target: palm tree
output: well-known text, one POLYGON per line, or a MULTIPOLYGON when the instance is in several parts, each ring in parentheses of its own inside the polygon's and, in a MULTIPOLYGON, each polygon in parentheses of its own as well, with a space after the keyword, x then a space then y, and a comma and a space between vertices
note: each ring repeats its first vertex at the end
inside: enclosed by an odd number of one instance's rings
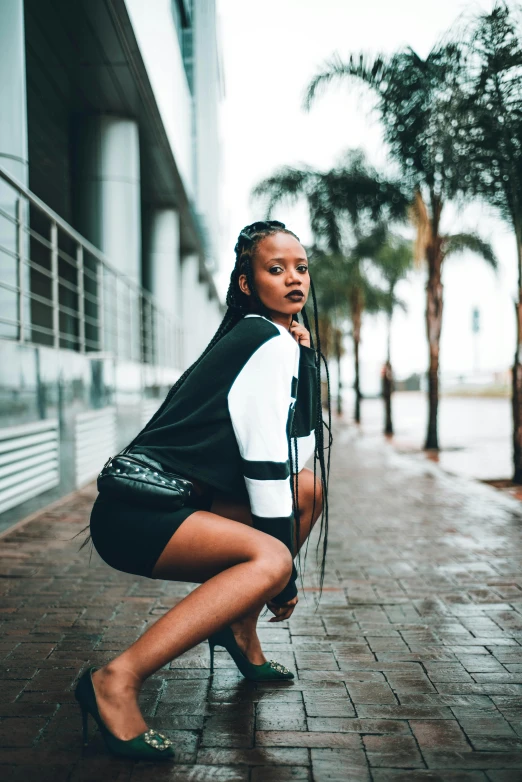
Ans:
POLYGON ((458 237, 444 236, 441 232, 441 220, 444 206, 459 190, 460 183, 469 168, 466 157, 459 154, 454 142, 455 133, 454 104, 462 68, 460 48, 451 43, 435 48, 423 59, 409 47, 390 56, 379 55, 371 59, 364 55, 352 56, 345 63, 336 55, 314 77, 306 90, 305 107, 310 108, 320 90, 336 80, 354 79, 370 87, 376 96, 376 108, 380 116, 391 155, 400 168, 404 185, 408 192, 418 233, 417 250, 427 262, 428 272, 426 291, 426 323, 429 351, 428 391, 429 397, 429 414, 425 448, 439 449, 437 420, 439 391, 439 360, 443 305, 442 265, 452 245, 477 250, 489 263, 495 263, 491 247, 474 235, 462 234, 458 237))
MULTIPOLYGON (((362 394, 360 384, 360 352, 362 323, 364 313, 374 314, 383 310, 387 304, 387 294, 370 280, 366 261, 369 246, 378 241, 374 231, 358 239, 354 246, 341 253, 330 253, 318 247, 313 248, 311 255, 311 264, 313 277, 321 310, 327 312, 333 318, 334 325, 332 342, 338 364, 338 378, 341 379, 340 368, 342 337, 342 330, 339 325, 348 317, 351 325, 351 337, 353 342, 355 403, 354 420, 360 424, 362 394)), ((338 412, 341 412, 340 404, 341 388, 338 388, 338 412)))
POLYGON ((462 47, 466 67, 464 89, 465 95, 460 104, 460 121, 458 141, 469 162, 469 170, 460 184, 464 193, 479 196, 494 206, 511 226, 515 237, 518 267, 518 297, 515 303, 517 332, 512 378, 514 483, 522 484, 522 41, 522 30, 514 11, 504 3, 497 3, 492 12, 477 16, 470 34, 462 47))
POLYGON ((324 172, 305 166, 298 167, 286 166, 280 168, 259 183, 252 191, 252 198, 264 200, 268 218, 272 213, 274 208, 283 201, 292 204, 304 198, 308 207, 310 227, 316 243, 333 253, 339 253, 344 235, 358 226, 365 220, 371 223, 384 218, 390 221, 404 220, 409 203, 398 182, 379 173, 368 163, 360 150, 349 150, 340 160, 337 166, 331 170, 324 172))
POLYGON ((375 263, 384 279, 386 299, 385 311, 387 318, 387 353, 382 375, 382 390, 385 412, 384 434, 393 435, 392 399, 393 385, 393 369, 391 357, 391 335, 393 316, 397 307, 406 310, 406 304, 396 296, 396 285, 405 278, 413 267, 413 250, 411 242, 386 231, 382 244, 374 258, 375 263))
POLYGON ((355 420, 359 423, 361 398, 359 364, 360 337, 363 310, 374 311, 383 305, 382 294, 368 280, 362 264, 361 247, 370 240, 368 228, 380 219, 403 220, 406 216, 408 201, 397 182, 382 175, 370 166, 361 151, 349 151, 334 169, 324 172, 305 166, 298 168, 287 166, 281 168, 256 186, 252 194, 255 199, 264 199, 268 218, 277 204, 283 201, 294 203, 304 197, 308 207, 310 225, 315 241, 314 251, 316 259, 322 261, 314 265, 314 278, 323 292, 322 308, 331 312, 341 307, 340 295, 344 296, 351 318, 355 363, 355 420), (337 287, 330 288, 332 279, 340 282, 337 287))
POLYGON ((318 326, 322 352, 327 362, 334 356, 337 368, 337 384, 336 407, 338 415, 342 415, 343 410, 342 393, 341 359, 344 352, 343 345, 344 331, 343 327, 346 319, 345 302, 340 300, 335 278, 321 270, 316 274, 314 249, 309 247, 308 251, 314 271, 313 276, 315 293, 318 304, 318 326))

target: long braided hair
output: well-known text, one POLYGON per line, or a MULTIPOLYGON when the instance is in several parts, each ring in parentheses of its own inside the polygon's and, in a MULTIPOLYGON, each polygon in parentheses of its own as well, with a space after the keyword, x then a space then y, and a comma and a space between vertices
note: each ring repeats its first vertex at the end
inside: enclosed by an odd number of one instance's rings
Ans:
MULTIPOLYGON (((291 234, 298 242, 299 238, 280 221, 256 221, 241 230, 234 249, 236 258, 226 297, 227 310, 221 323, 213 337, 198 359, 185 371, 171 388, 158 410, 125 450, 130 449, 167 406, 174 395, 201 361, 224 336, 246 315, 253 312, 269 317, 268 311, 258 295, 254 280, 253 263, 256 247, 266 237, 279 233, 291 234), (244 273, 251 296, 242 292, 239 285, 239 279, 244 273)), ((318 547, 323 540, 320 568, 320 590, 323 586, 328 534, 328 487, 330 464, 330 451, 332 442, 329 375, 327 363, 321 351, 316 295, 311 281, 314 335, 311 339, 311 345, 315 352, 315 385, 316 399, 315 422, 314 483, 313 516, 316 508, 316 480, 319 466, 323 503, 318 547), (327 390, 327 422, 323 420, 321 377, 321 365, 324 365, 327 390)), ((290 481, 292 489, 293 509, 298 541, 300 528, 297 444, 294 415, 290 435, 289 461, 294 479, 290 481)), ((306 308, 301 311, 305 328, 312 334, 306 308)))

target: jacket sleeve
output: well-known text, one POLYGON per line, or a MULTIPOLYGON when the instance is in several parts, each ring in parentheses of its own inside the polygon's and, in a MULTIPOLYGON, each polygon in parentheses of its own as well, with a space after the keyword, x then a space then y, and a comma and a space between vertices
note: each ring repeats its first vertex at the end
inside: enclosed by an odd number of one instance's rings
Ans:
MULTIPOLYGON (((228 396, 229 411, 240 453, 244 478, 249 497, 254 527, 277 538, 285 544, 294 556, 294 532, 289 453, 289 426, 295 402, 299 357, 298 344, 281 333, 261 345, 245 364, 233 383, 228 396)), ((295 566, 290 581, 283 591, 273 600, 283 603, 297 595, 295 584, 295 566)))
POLYGON ((314 453, 316 444, 315 433, 315 424, 317 403, 316 380, 316 355, 313 349, 300 345, 299 348, 300 354, 297 397, 295 405, 293 432, 296 436, 292 438, 293 473, 299 472, 314 453), (297 450, 297 459, 294 458, 297 450))

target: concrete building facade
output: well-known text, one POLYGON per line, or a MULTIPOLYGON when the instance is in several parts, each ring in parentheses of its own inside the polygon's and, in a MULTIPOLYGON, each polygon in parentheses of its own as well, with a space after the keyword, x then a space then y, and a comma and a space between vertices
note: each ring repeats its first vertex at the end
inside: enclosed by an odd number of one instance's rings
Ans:
POLYGON ((106 459, 136 433, 159 405, 173 381, 197 357, 219 324, 223 311, 214 282, 220 226, 218 108, 222 87, 214 0, 4 0, 0 5, 0 529, 94 478, 106 459))

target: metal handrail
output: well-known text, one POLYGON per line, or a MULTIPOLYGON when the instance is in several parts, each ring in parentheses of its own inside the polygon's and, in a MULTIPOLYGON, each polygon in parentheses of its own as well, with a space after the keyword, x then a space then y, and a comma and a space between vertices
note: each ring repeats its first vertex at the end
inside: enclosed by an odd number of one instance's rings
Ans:
POLYGON ((16 247, 0 246, 0 251, 13 261, 12 274, 0 282, 0 289, 11 292, 17 299, 18 321, 3 315, 1 323, 18 327, 18 342, 48 344, 60 347, 62 343, 80 352, 107 352, 107 343, 110 352, 140 361, 182 368, 183 336, 179 319, 158 306, 154 296, 129 277, 114 267, 103 253, 4 168, 0 165, 0 179, 13 191, 13 207, 16 200, 16 211, 12 214, 1 209, 0 220, 6 220, 16 232, 16 247), (44 217, 49 227, 48 238, 29 224, 27 204, 44 217), (32 289, 29 274, 38 274, 47 287, 42 293, 32 289), (28 317, 27 308, 40 306, 40 322, 28 317), (75 249, 65 250, 59 245, 62 237, 72 242, 75 249), (60 318, 68 318, 70 331, 64 329, 60 318), (35 258, 27 250, 30 242, 35 258), (49 337, 45 343, 37 335, 49 337), (45 267, 40 263, 43 251, 45 267))

